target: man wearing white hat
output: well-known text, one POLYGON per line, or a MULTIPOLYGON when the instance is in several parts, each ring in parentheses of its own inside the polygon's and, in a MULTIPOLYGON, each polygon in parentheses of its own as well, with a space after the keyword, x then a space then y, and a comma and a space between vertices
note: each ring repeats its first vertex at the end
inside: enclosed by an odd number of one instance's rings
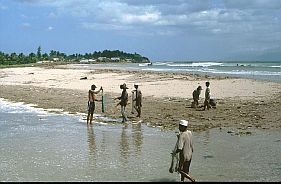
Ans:
POLYGON ((180 133, 178 136, 177 150, 176 153, 179 153, 179 166, 178 170, 180 174, 181 172, 181 181, 184 181, 184 179, 186 176, 189 180, 194 181, 196 180, 190 176, 189 173, 189 169, 192 157, 193 151, 193 147, 192 132, 188 130, 187 129, 188 123, 190 123, 186 120, 180 120, 179 123, 179 127, 180 133))

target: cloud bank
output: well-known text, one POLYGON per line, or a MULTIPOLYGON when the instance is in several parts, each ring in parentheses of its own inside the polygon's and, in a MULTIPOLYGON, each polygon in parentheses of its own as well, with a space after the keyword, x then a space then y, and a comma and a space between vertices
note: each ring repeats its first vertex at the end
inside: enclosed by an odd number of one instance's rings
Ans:
POLYGON ((215 39, 222 38, 232 43, 242 45, 235 51, 254 51, 263 51, 280 48, 281 44, 281 0, 181 0, 58 0, 13 0, 16 2, 34 6, 51 8, 48 17, 53 19, 63 17, 70 17, 76 20, 81 29, 92 30, 112 31, 132 35, 169 36, 170 37, 185 37, 189 36, 212 37, 215 39))

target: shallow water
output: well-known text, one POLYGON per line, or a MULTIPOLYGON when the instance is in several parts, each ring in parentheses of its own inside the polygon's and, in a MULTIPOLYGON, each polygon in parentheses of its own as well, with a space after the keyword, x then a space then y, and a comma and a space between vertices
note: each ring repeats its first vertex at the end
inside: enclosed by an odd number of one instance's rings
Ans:
MULTIPOLYGON (((63 114, 54 114, 38 109, 20 104, 11 104, 0 101, 0 148, 1 152, 0 181, 180 181, 177 173, 170 174, 168 171, 171 160, 170 153, 174 146, 176 139, 176 131, 164 131, 158 128, 150 128, 143 124, 119 124, 95 123, 91 126, 87 126, 82 115, 78 116, 63 114)), ((240 136, 226 132, 232 129, 213 129, 200 133, 194 132, 194 152, 190 174, 200 181, 281 181, 281 137, 280 132, 251 130, 252 134, 240 136)))

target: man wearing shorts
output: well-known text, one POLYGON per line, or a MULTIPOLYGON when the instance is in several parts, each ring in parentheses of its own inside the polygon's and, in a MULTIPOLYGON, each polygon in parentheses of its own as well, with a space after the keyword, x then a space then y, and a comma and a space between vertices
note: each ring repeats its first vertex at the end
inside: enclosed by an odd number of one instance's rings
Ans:
POLYGON ((88 93, 88 109, 87 124, 92 124, 93 116, 94 110, 95 112, 95 101, 99 101, 96 98, 95 94, 98 94, 102 89, 103 91, 102 87, 97 91, 95 91, 96 87, 94 84, 91 87, 91 88, 88 93))
POLYGON ((206 108, 206 106, 208 111, 211 107, 210 104, 210 90, 209 85, 210 87, 210 82, 206 82, 205 85, 206 83, 205 97, 204 105, 204 109, 203 110, 207 109, 206 108))
POLYGON ((132 92, 135 92, 136 96, 135 94, 135 99, 132 101, 135 101, 134 109, 135 108, 137 112, 137 116, 135 116, 140 118, 141 116, 142 100, 142 93, 140 89, 138 88, 139 86, 139 84, 137 83, 134 84, 135 90, 132 92))

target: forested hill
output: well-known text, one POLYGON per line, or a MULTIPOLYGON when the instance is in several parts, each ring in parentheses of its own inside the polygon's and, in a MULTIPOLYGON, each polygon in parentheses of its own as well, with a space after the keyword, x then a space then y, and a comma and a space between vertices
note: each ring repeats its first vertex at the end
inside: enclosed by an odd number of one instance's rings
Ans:
MULTIPOLYGON (((98 52, 96 51, 92 53, 84 53, 86 54, 82 56, 82 58, 87 59, 97 59, 101 57, 108 58, 108 59, 112 58, 116 59, 119 58, 121 60, 131 60, 133 62, 150 62, 148 58, 140 55, 141 54, 133 53, 135 54, 127 53, 122 51, 116 50, 112 51, 108 50, 105 50, 101 52, 100 51, 98 52)), ((79 58, 81 58, 81 55, 79 55, 79 58)))
POLYGON ((62 52, 52 50, 48 53, 42 53, 41 48, 40 46, 39 46, 36 53, 31 53, 26 55, 22 53, 17 54, 16 52, 10 54, 6 53, 0 51, 0 65, 9 65, 26 64, 30 63, 51 62, 65 62, 69 63, 82 62, 133 62, 139 62, 146 63, 150 62, 148 58, 140 55, 141 54, 135 53, 127 53, 122 51, 116 50, 111 51, 109 50, 99 51, 95 51, 92 53, 87 53, 83 54, 77 53, 68 55, 62 52))

